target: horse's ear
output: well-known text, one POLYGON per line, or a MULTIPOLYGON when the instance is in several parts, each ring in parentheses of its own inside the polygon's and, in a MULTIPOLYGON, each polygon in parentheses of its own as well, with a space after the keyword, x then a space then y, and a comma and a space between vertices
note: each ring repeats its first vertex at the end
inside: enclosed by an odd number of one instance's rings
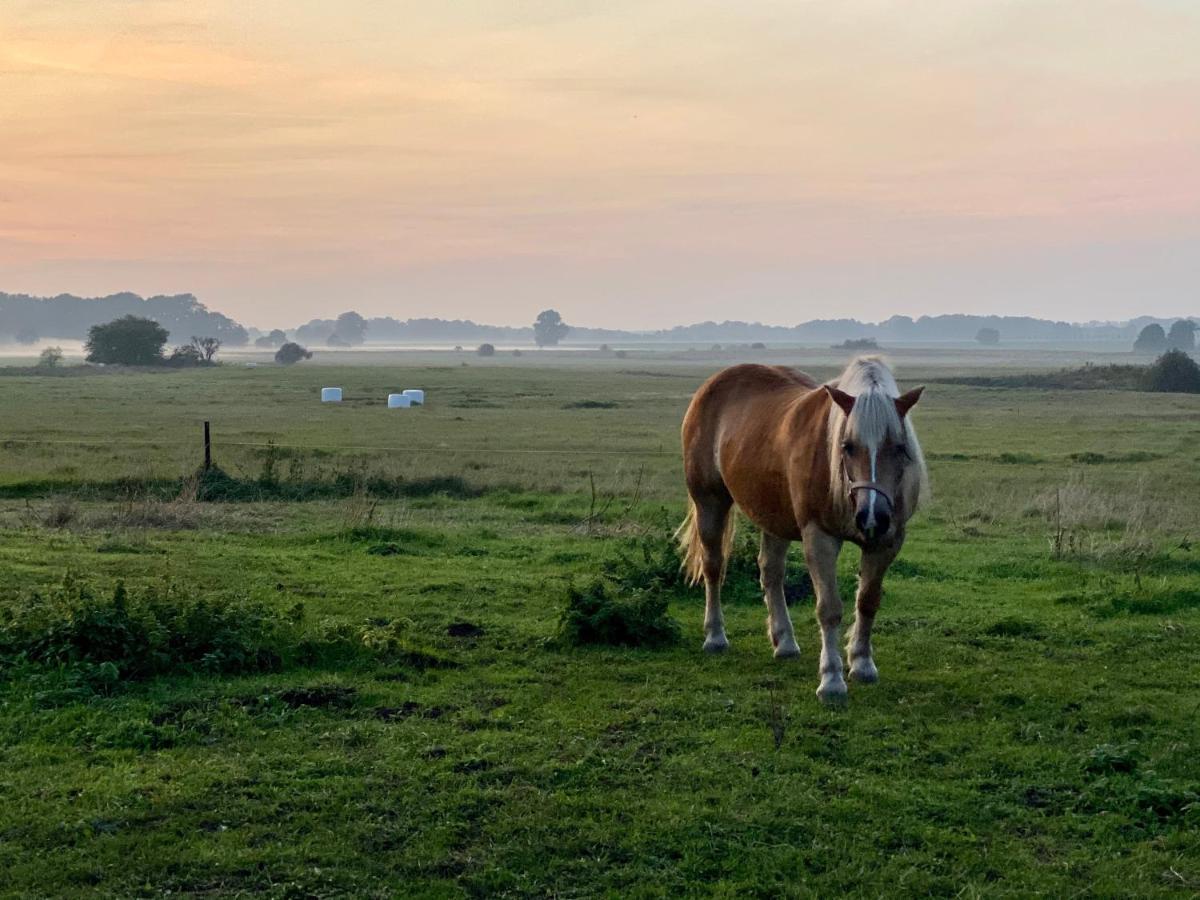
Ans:
POLYGON ((843 411, 848 417, 855 402, 854 397, 829 384, 825 384, 823 387, 832 399, 843 411))
POLYGON ((906 416, 910 409, 917 403, 925 388, 923 385, 909 391, 895 399, 896 408, 899 414, 902 419, 906 416))

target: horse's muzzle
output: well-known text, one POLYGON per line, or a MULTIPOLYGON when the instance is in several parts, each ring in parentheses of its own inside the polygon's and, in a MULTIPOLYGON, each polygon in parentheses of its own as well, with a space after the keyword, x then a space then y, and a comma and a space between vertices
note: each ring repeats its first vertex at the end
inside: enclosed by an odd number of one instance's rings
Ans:
POLYGON ((855 501, 855 526, 867 544, 879 543, 890 534, 893 516, 893 503, 889 492, 876 482, 862 481, 851 483, 849 490, 851 498, 855 501))

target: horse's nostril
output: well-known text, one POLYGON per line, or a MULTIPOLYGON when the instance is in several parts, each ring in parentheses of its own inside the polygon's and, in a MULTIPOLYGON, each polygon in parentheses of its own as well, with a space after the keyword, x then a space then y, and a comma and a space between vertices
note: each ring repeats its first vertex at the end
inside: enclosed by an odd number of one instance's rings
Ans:
POLYGON ((886 532, 890 525, 890 517, 887 513, 881 512, 877 512, 876 517, 876 523, 877 529, 881 532, 886 532))

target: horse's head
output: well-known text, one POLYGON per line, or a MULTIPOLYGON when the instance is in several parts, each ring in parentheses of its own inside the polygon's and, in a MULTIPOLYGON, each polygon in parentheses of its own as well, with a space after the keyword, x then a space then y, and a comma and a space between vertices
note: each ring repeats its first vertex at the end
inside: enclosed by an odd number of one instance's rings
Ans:
POLYGON ((834 479, 833 490, 841 493, 853 511, 854 527, 863 543, 869 546, 889 543, 897 529, 912 512, 916 501, 915 487, 920 482, 923 464, 914 432, 907 420, 908 411, 917 403, 924 388, 920 386, 898 397, 874 385, 855 396, 827 383, 825 390, 844 415, 831 419, 831 473, 834 479))

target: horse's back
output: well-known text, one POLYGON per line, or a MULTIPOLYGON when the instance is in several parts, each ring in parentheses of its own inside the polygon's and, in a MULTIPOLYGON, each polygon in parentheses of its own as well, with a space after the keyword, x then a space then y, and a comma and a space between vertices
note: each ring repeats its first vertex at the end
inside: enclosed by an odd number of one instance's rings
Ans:
POLYGON ((763 447, 774 442, 776 432, 783 424, 786 410, 817 387, 818 383, 805 373, 792 367, 743 364, 725 369, 713 375, 697 390, 685 415, 682 431, 685 468, 689 483, 698 488, 705 484, 714 485, 722 480, 719 473, 718 452, 723 438, 737 434, 739 444, 763 447))

